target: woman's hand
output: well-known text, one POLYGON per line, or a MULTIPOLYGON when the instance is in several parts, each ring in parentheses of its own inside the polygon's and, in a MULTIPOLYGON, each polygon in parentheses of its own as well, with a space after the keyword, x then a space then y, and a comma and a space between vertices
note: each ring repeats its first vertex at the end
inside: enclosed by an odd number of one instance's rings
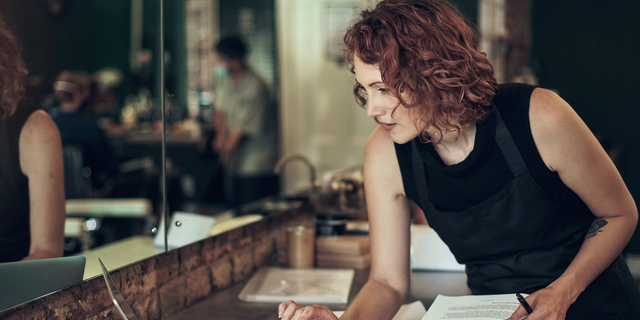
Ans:
POLYGON ((534 311, 529 316, 521 304, 516 310, 508 320, 517 320, 525 318, 527 320, 561 320, 565 319, 566 313, 571 303, 569 296, 560 289, 551 286, 537 291, 530 295, 525 299, 534 311))
POLYGON ((290 300, 282 303, 278 306, 278 317, 284 320, 337 320, 337 318, 333 312, 329 308, 325 306, 316 305, 308 306, 303 306, 296 304, 294 301, 290 300))

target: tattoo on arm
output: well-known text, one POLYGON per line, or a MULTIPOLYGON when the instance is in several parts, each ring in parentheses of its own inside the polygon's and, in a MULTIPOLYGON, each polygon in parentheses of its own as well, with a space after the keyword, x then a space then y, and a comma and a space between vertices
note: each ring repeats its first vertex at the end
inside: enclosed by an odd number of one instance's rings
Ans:
POLYGON ((609 223, 604 219, 600 219, 595 221, 587 231, 585 238, 585 240, 591 238, 595 236, 600 232, 603 230, 599 230, 609 223))

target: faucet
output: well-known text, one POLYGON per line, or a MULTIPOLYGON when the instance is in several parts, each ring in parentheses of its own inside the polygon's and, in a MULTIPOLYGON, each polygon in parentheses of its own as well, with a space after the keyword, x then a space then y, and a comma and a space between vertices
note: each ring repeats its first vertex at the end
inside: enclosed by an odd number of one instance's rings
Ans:
POLYGON ((314 167, 311 163, 308 158, 300 154, 290 154, 286 155, 279 159, 275 166, 274 171, 275 174, 280 174, 284 165, 293 160, 298 160, 304 163, 308 167, 310 179, 310 193, 315 192, 317 188, 316 179, 316 172, 314 167))

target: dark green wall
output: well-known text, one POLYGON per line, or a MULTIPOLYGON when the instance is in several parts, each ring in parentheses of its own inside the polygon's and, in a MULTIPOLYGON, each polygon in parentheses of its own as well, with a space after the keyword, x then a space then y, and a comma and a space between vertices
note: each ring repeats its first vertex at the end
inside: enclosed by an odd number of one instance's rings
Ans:
MULTIPOLYGON (((61 70, 74 69, 92 73, 105 66, 115 67, 125 72, 125 79, 129 79, 127 72, 128 68, 130 9, 130 1, 126 0, 111 1, 91 0, 67 1, 67 7, 60 15, 54 16, 49 12, 45 1, 37 0, 23 0, 19 1, 4 0, 0 2, 0 11, 15 32, 23 46, 23 57, 31 75, 42 80, 39 86, 31 86, 31 93, 38 98, 50 91, 52 81, 61 70)), ((123 83, 123 88, 131 85, 128 83, 123 83)))
POLYGON ((53 65, 56 70, 69 69, 77 69, 92 72, 106 66, 113 66, 121 70, 128 70, 129 59, 130 5, 130 1, 122 1, 83 0, 74 2, 68 13, 60 19, 56 19, 52 25, 53 39, 55 40, 53 48, 53 65))
MULTIPOLYGON (((13 29, 23 46, 23 56, 31 75, 42 79, 41 85, 29 88, 31 93, 37 99, 50 92, 51 84, 59 72, 65 69, 73 69, 92 73, 101 68, 109 66, 123 71, 123 83, 116 90, 121 102, 125 94, 136 93, 141 86, 155 90, 157 72, 152 68, 155 64, 138 74, 131 74, 129 67, 131 17, 131 0, 66 0, 68 5, 62 14, 55 16, 49 13, 45 0, 0 0, 0 13, 13 29)), ((186 100, 186 90, 184 86, 185 60, 184 31, 184 0, 164 0, 165 47, 171 54, 172 60, 166 70, 167 91, 180 101, 186 100)), ((160 57, 156 47, 159 36, 159 14, 158 1, 145 0, 143 11, 143 48, 152 50, 154 59, 160 57)))
POLYGON ((451 2, 468 18, 470 23, 477 25, 478 23, 478 0, 452 0, 451 2))
POLYGON ((30 0, 17 1, 5 0, 0 0, 0 13, 3 17, 21 43, 23 48, 23 58, 32 74, 50 74, 53 67, 50 56, 55 44, 54 33, 53 28, 42 26, 49 26, 53 25, 56 19, 49 13, 44 1, 30 0))
MULTIPOLYGON (((619 144, 625 145, 620 162, 620 170, 637 203, 640 198, 640 135, 637 130, 640 125, 640 103, 636 97, 640 83, 640 65, 638 61, 640 25, 640 20, 637 15, 640 11, 640 1, 617 0, 605 1, 563 0, 534 0, 532 8, 532 64, 542 86, 556 90, 577 112, 592 130, 608 146, 619 144)), ((640 253, 640 232, 636 230, 636 234, 628 249, 635 253, 640 253)))
POLYGON ((637 76, 640 71, 640 63, 636 61, 640 47, 638 40, 640 29, 640 20, 636 17, 640 10, 640 1, 615 0, 603 2, 599 1, 567 0, 563 1, 547 0, 534 0, 532 9, 533 39, 532 57, 541 85, 556 89, 578 112, 588 124, 611 140, 626 140, 631 132, 619 129, 631 128, 635 123, 638 104, 631 94, 638 89, 639 82, 637 76))
MULTIPOLYGON (((164 0, 164 17, 163 21, 164 29, 164 47, 170 58, 169 64, 165 68, 165 88, 166 92, 179 102, 180 105, 186 105, 186 67, 185 10, 185 1, 181 0, 164 0)), ((161 56, 159 52, 159 42, 160 36, 159 27, 159 1, 144 0, 143 39, 143 48, 152 49, 153 53, 153 62, 150 67, 145 70, 139 75, 133 75, 138 87, 149 87, 152 93, 158 90, 157 84, 159 72, 159 66, 157 58, 161 56)))

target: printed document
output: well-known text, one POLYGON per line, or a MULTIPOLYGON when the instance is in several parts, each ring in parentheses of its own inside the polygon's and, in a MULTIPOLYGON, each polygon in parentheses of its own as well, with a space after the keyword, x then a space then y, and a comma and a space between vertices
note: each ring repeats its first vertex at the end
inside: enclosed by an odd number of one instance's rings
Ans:
MULTIPOLYGON (((423 303, 420 301, 415 301, 415 302, 403 305, 392 319, 393 320, 413 320, 417 319, 421 317, 425 314, 426 310, 423 303)), ((342 316, 344 313, 344 311, 334 311, 333 313, 338 317, 342 316)))
POLYGON ((438 295, 422 319, 423 320, 440 320, 444 319, 467 320, 492 319, 503 320, 509 318, 518 307, 520 305, 515 294, 481 295, 455 296, 456 297, 438 295))

